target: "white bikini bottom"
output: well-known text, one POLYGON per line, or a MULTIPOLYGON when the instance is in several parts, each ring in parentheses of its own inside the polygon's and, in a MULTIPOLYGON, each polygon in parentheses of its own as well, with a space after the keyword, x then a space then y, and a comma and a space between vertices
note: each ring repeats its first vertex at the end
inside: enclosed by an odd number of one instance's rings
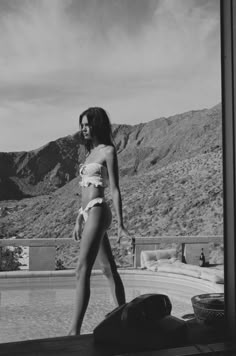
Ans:
POLYGON ((85 223, 87 221, 88 217, 89 210, 93 207, 97 205, 100 205, 105 202, 105 198, 99 198, 101 197, 97 198, 96 198, 90 201, 84 209, 81 207, 79 210, 79 214, 78 216, 82 215, 84 219, 85 223))

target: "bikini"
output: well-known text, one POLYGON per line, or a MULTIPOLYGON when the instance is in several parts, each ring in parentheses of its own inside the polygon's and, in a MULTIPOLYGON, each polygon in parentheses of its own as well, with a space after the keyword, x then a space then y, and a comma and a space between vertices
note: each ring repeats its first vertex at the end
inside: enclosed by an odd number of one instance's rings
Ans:
MULTIPOLYGON (((109 181, 107 169, 105 166, 99 163, 86 163, 88 164, 83 164, 80 166, 80 170, 79 172, 82 179, 81 178, 80 186, 84 187, 88 187, 91 184, 97 187, 102 186, 100 187, 106 188, 108 185, 109 181)), ((100 205, 105 202, 105 198, 103 197, 97 197, 99 198, 92 199, 83 210, 82 206, 79 210, 79 214, 78 216, 82 215, 85 221, 87 220, 89 210, 96 205, 100 205)))

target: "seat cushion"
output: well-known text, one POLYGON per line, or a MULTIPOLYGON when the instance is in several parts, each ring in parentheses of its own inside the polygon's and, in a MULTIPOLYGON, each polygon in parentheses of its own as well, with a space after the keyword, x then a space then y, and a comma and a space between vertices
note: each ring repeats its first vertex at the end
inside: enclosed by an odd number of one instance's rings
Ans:
POLYGON ((150 267, 150 262, 153 261, 157 261, 165 259, 168 260, 166 259, 176 258, 177 252, 177 250, 175 249, 164 249, 160 250, 154 250, 148 251, 150 250, 145 251, 141 251, 140 260, 141 258, 141 268, 148 268, 149 265, 150 267))

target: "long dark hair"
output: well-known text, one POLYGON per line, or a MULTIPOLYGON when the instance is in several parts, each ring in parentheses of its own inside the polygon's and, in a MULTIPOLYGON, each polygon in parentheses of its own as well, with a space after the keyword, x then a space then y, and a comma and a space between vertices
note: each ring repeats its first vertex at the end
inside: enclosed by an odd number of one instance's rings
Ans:
MULTIPOLYGON (((91 129, 91 135, 97 138, 102 144, 109 145, 115 147, 114 141, 112 136, 112 132, 111 125, 108 115, 104 109, 99 107, 91 107, 80 114, 79 120, 80 130, 81 128, 82 120, 84 116, 86 116, 88 120, 89 125, 91 129)), ((84 145, 88 152, 92 151, 91 150, 91 142, 88 140, 83 140, 84 145)))

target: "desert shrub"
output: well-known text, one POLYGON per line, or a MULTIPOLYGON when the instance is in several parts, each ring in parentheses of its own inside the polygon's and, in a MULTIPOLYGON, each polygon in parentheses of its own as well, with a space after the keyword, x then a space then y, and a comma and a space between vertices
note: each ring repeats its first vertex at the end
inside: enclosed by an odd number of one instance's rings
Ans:
POLYGON ((64 266, 64 261, 62 259, 58 259, 57 261, 56 259, 56 270, 63 270, 67 268, 64 266))
POLYGON ((22 265, 19 261, 20 256, 21 258, 22 251, 23 251, 21 247, 14 248, 13 250, 10 249, 6 247, 5 247, 1 249, 0 254, 0 271, 10 271, 19 270, 21 265, 22 265))

